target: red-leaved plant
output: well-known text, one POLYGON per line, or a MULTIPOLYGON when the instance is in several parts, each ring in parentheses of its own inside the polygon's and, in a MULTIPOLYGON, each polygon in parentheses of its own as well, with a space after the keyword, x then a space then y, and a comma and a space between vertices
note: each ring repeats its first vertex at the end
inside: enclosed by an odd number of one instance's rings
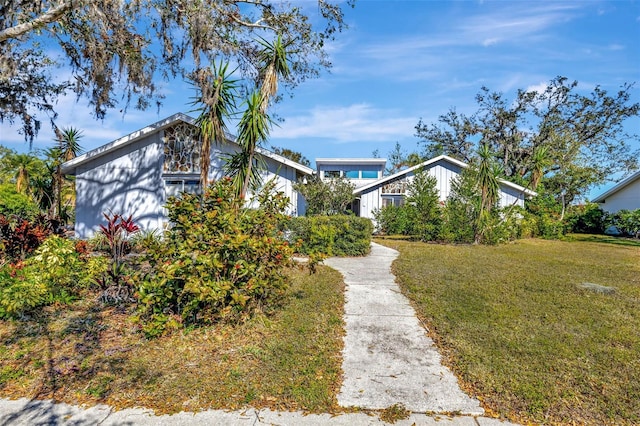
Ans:
POLYGON ((116 302, 127 301, 131 298, 128 286, 129 282, 125 272, 124 258, 126 254, 126 249, 129 243, 129 237, 139 231, 139 227, 135 224, 131 214, 127 219, 122 215, 116 213, 110 212, 110 214, 102 213, 107 221, 107 225, 100 225, 100 232, 106 239, 109 248, 111 259, 111 267, 102 278, 96 280, 104 291, 101 298, 104 302, 116 302))

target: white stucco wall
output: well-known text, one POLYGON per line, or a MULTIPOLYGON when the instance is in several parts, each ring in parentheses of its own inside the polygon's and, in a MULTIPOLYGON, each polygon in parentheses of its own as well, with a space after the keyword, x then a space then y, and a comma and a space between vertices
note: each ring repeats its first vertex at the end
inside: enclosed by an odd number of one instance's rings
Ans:
POLYGON ((640 178, 607 197, 604 202, 600 204, 601 208, 610 213, 615 213, 623 209, 630 210, 640 209, 640 178))

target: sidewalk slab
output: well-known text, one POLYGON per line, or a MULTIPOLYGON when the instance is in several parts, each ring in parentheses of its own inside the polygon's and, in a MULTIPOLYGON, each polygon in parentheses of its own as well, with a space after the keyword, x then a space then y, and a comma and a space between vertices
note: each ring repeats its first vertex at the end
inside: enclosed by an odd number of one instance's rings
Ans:
MULTIPOLYGON (((268 425, 291 426, 353 426, 390 425, 379 419, 378 413, 323 414, 307 414, 300 412, 277 412, 269 410, 259 410, 251 408, 237 411, 209 410, 196 413, 182 412, 172 415, 155 416, 151 410, 135 408, 116 411, 105 405, 99 405, 87 408, 46 400, 31 400, 23 398, 16 400, 0 399, 0 424, 16 426, 51 425, 87 426, 91 425, 112 426, 138 425, 145 426, 232 425, 249 426, 268 425)), ((408 418, 399 420, 392 424, 403 426, 512 426, 513 424, 492 419, 468 416, 425 415, 413 413, 408 418)))

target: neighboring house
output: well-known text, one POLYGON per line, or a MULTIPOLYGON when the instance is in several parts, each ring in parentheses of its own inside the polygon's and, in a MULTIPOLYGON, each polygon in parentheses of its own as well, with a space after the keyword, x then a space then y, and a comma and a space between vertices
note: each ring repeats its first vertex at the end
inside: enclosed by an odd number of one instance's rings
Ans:
POLYGON ((610 213, 615 213, 621 210, 633 210, 640 209, 640 171, 623 180, 610 189, 592 200, 593 203, 599 203, 602 209, 610 213))
MULTIPOLYGON (((167 222, 166 201, 169 196, 178 194, 182 191, 195 192, 200 190, 200 146, 194 119, 186 115, 179 113, 111 142, 63 164, 62 169, 63 173, 76 176, 76 214, 75 233, 78 238, 90 238, 105 221, 102 214, 111 212, 133 217, 142 230, 162 229, 167 222)), ((263 182, 276 178, 276 189, 285 193, 290 198, 290 206, 287 213, 293 215, 303 215, 305 210, 305 201, 293 188, 293 183, 314 173, 312 169, 260 148, 258 152, 265 161, 268 169, 263 172, 263 182)), ((224 155, 239 151, 238 145, 231 141, 221 146, 212 146, 209 179, 214 180, 223 176, 224 155)))
MULTIPOLYGON (((451 190, 451 180, 460 174, 467 164, 447 156, 442 155, 389 176, 371 180, 362 179, 363 172, 353 181, 356 186, 354 193, 356 200, 352 209, 359 216, 373 219, 375 210, 388 205, 401 205, 407 193, 408 184, 412 181, 416 172, 424 170, 437 179, 437 186, 441 201, 445 201, 451 190)), ((326 172, 330 170, 341 170, 343 176, 349 177, 348 170, 368 170, 375 165, 381 176, 385 160, 375 159, 365 159, 358 163, 353 160, 343 159, 336 161, 329 159, 322 159, 322 167, 318 167, 325 172, 320 176, 329 179, 332 175, 326 172), (346 163, 348 167, 338 168, 346 163)), ((505 180, 500 180, 500 196, 499 205, 504 206, 514 205, 524 206, 524 199, 535 195, 535 192, 505 180)), ((338 172, 333 171, 334 176, 338 172)))

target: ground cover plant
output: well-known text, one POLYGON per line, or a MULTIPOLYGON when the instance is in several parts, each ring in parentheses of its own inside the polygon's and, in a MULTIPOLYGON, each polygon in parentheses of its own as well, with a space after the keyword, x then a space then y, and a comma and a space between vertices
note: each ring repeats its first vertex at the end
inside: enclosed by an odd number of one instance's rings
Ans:
POLYGON ((573 241, 522 240, 512 244, 496 246, 468 245, 440 245, 398 240, 379 240, 384 244, 399 250, 400 256, 393 266, 404 293, 410 298, 444 356, 468 392, 480 398, 488 412, 516 421, 552 424, 640 424, 640 299, 640 247, 604 243, 578 235, 573 241), (612 294, 602 294, 579 287, 586 282, 616 288, 612 294))
POLYGON ((65 306, 51 305, 19 320, 0 321, 0 392, 1 397, 53 398, 70 403, 105 403, 118 408, 144 406, 164 414, 183 410, 196 411, 209 408, 232 409, 246 406, 304 410, 311 412, 331 412, 337 409, 336 393, 340 386, 342 337, 343 285, 340 274, 325 267, 319 267, 314 276, 301 269, 286 269, 285 273, 291 282, 279 310, 271 315, 258 314, 242 323, 227 323, 179 331, 150 340, 145 339, 130 319, 134 307, 99 304, 97 290, 65 306))

